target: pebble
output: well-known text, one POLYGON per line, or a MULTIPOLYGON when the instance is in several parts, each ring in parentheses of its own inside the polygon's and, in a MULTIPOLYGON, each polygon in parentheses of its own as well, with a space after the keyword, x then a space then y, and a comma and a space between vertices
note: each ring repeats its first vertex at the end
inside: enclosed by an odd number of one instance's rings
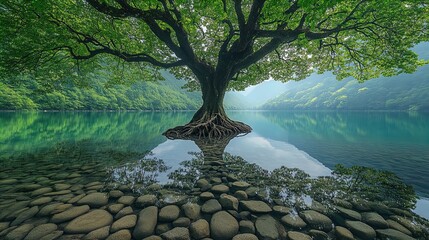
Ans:
POLYGON ((86 213, 90 210, 90 207, 87 205, 82 205, 84 206, 80 206, 72 207, 60 213, 53 215, 51 219, 51 222, 56 223, 60 223, 68 221, 73 219, 86 213))
POLYGON ((113 214, 117 214, 118 212, 124 208, 124 204, 111 204, 113 205, 109 205, 107 208, 109 212, 113 214))
POLYGON ((238 190, 246 190, 249 186, 250 188, 250 184, 246 182, 238 181, 232 183, 232 188, 238 190))
POLYGON ((38 240, 43 237, 47 235, 56 230, 57 230, 57 225, 52 223, 48 223, 40 225, 32 229, 24 239, 25 240, 38 240))
POLYGON ((31 197, 33 197, 38 196, 43 194, 48 193, 53 191, 53 189, 49 187, 45 187, 43 188, 42 188, 32 191, 31 195, 30 193, 31 197))
POLYGON ((250 233, 254 234, 255 232, 255 227, 252 221, 247 220, 243 220, 239 222, 239 229, 241 233, 250 233))
POLYGON ((108 240, 130 240, 132 238, 130 230, 126 229, 124 229, 110 235, 105 239, 108 240))
POLYGON ((104 239, 108 237, 109 235, 110 230, 110 226, 106 226, 92 231, 88 233, 88 234, 83 237, 83 239, 89 239, 87 240, 94 239, 104 239))
POLYGON ((289 215, 284 216, 281 218, 281 222, 287 226, 292 228, 295 229, 301 229, 306 227, 307 225, 302 218, 297 215, 291 214, 287 214, 289 215))
POLYGON ((189 226, 191 222, 191 220, 189 218, 185 217, 180 217, 177 219, 172 223, 173 227, 189 227, 189 226))
POLYGON ((190 228, 190 231, 192 238, 196 239, 200 239, 211 236, 210 235, 210 229, 209 224, 206 220, 202 219, 201 219, 191 223, 189 230, 190 228))
POLYGON ((22 225, 17 227, 11 231, 5 236, 5 240, 19 240, 24 239, 24 238, 34 227, 34 225, 32 224, 24 224, 22 225))
POLYGON ((74 219, 70 222, 64 227, 64 231, 67 233, 75 234, 84 233, 88 233, 94 230, 111 224, 113 220, 113 217, 107 211, 99 209, 97 209, 90 212, 80 216, 74 219))
POLYGON ((118 190, 113 190, 109 192, 109 197, 114 198, 119 198, 125 195, 124 194, 122 191, 118 190))
POLYGON ((341 240, 354 240, 354 236, 353 235, 348 229, 341 226, 336 226, 335 229, 335 235, 341 240))
POLYGON ((212 214, 221 210, 222 210, 222 207, 218 201, 219 200, 213 199, 211 199, 207 201, 202 205, 201 210, 204 213, 212 214))
POLYGON ((41 216, 46 216, 50 215, 52 211, 54 211, 59 205, 63 205, 60 203, 53 203, 48 205, 47 205, 41 208, 38 214, 36 215, 41 216))
POLYGON ((312 237, 306 234, 299 232, 293 231, 289 231, 287 234, 288 239, 291 240, 312 240, 312 237))
POLYGON ((205 201, 215 198, 213 193, 209 192, 204 192, 199 195, 199 196, 201 200, 205 201))
POLYGON ((238 199, 233 196, 225 194, 222 194, 219 199, 219 201, 223 209, 238 210, 238 203, 239 205, 238 199))
POLYGON ((238 233, 239 229, 239 225, 237 221, 232 215, 225 211, 221 211, 216 213, 212 216, 210 223, 210 232, 212 237, 216 240, 226 239, 230 239, 238 233))
POLYGON ((216 185, 211 188, 211 191, 215 193, 222 194, 220 193, 225 193, 229 192, 229 187, 223 184, 218 184, 220 185, 216 185))
POLYGON ((123 229, 127 229, 132 228, 136 225, 137 217, 136 215, 127 215, 114 222, 111 226, 110 231, 112 232, 116 232, 123 229))
POLYGON ((135 197, 131 196, 123 196, 119 198, 117 202, 125 205, 132 205, 134 203, 135 199, 135 197))
POLYGON ((244 233, 236 235, 231 239, 234 240, 258 240, 258 237, 256 235, 249 233, 244 233))
POLYGON ((249 200, 251 201, 240 201, 240 207, 242 207, 244 209, 254 213, 268 213, 272 211, 271 207, 268 206, 265 202, 261 201, 249 200))
POLYGON ((158 208, 155 206, 150 206, 140 211, 138 218, 138 220, 133 232, 133 237, 137 239, 141 239, 150 236, 154 234, 155 227, 157 223, 158 217, 158 208))
POLYGON ((175 205, 169 205, 162 208, 161 209, 158 217, 160 222, 171 222, 175 220, 179 217, 180 211, 179 207, 175 205))
POLYGON ((378 237, 382 239, 399 240, 415 240, 415 239, 399 231, 392 229, 377 229, 376 232, 378 237))
POLYGON ((307 224, 316 229, 321 230, 328 232, 332 230, 332 226, 333 224, 331 219, 324 215, 320 213, 313 210, 307 210, 305 211, 301 211, 299 215, 307 224))
POLYGON ((374 229, 368 225, 362 222, 358 221, 348 221, 348 219, 345 223, 345 224, 347 227, 352 233, 358 237, 365 239, 373 239, 376 237, 376 233, 374 229))
POLYGON ((384 229, 388 228, 388 224, 387 222, 382 216, 375 212, 368 212, 360 214, 362 215, 362 221, 367 224, 371 226, 376 229, 384 229))
POLYGON ((341 215, 347 219, 355 220, 360 221, 362 220, 361 214, 353 210, 347 209, 342 207, 336 206, 336 209, 341 215))
POLYGON ((127 206, 129 207, 126 207, 121 210, 115 215, 115 219, 118 219, 122 217, 133 213, 134 212, 131 206, 127 206))
POLYGON ((190 236, 189 231, 187 228, 180 227, 176 227, 169 231, 162 234, 161 237, 165 240, 190 240, 190 236))
POLYGON ((248 197, 245 191, 239 190, 235 192, 234 195, 237 199, 241 201, 243 200, 247 200, 248 198, 248 197))
POLYGON ((11 223, 11 226, 16 226, 29 219, 36 215, 39 211, 39 210, 38 206, 34 206, 18 214, 18 215, 15 220, 11 223))
POLYGON ((145 195, 138 197, 135 203, 138 207, 144 207, 151 206, 155 205, 158 200, 156 196, 154 195, 145 195))
POLYGON ((280 237, 280 233, 285 231, 282 225, 279 224, 276 219, 275 219, 270 215, 266 214, 257 218, 255 223, 256 231, 261 238, 264 239, 279 239, 280 237))
POLYGON ((37 206, 42 205, 48 203, 52 201, 52 198, 50 197, 43 197, 36 199, 30 202, 29 206, 37 206))
POLYGON ((87 195, 81 199, 76 203, 79 205, 88 205, 91 207, 100 207, 108 204, 108 196, 106 195, 108 194, 96 192, 98 193, 92 193, 87 195))
POLYGON ((185 216, 192 220, 195 220, 199 218, 200 217, 201 209, 200 205, 193 203, 187 203, 183 205, 182 204, 182 209, 184 213, 185 216))

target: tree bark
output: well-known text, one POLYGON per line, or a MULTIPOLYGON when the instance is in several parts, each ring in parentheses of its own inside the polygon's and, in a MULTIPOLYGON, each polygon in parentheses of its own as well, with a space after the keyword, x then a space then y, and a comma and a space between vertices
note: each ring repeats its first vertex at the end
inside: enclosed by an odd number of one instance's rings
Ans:
POLYGON ((190 139, 211 138, 215 138, 217 139, 234 136, 241 134, 248 133, 252 130, 251 127, 241 122, 230 120, 226 113, 223 106, 223 102, 227 88, 228 80, 226 79, 211 77, 206 77, 203 79, 199 79, 201 87, 203 104, 200 108, 194 115, 192 119, 188 124, 170 129, 163 133, 168 139, 190 139))

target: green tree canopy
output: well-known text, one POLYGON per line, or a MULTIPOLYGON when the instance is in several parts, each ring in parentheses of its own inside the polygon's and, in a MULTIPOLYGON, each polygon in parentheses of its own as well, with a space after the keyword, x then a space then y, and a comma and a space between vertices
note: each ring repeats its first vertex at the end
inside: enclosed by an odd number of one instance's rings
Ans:
MULTIPOLYGON (((40 72, 51 81, 62 75, 70 77, 83 73, 102 74, 104 68, 117 69, 112 76, 121 76, 117 80, 122 81, 129 77, 144 74, 159 77, 159 69, 167 68, 177 77, 189 80, 188 87, 201 89, 203 94, 203 106, 195 115, 190 124, 197 122, 204 123, 217 118, 215 125, 222 125, 221 133, 243 132, 250 131, 250 127, 228 120, 223 109, 223 100, 226 89, 241 89, 260 82, 270 77, 287 81, 303 79, 314 71, 333 71, 340 79, 349 76, 364 80, 383 75, 388 76, 404 72, 413 72, 420 63, 416 54, 408 49, 417 43, 428 39, 429 0, 384 0, 228 0, 198 1, 176 0, 147 0, 143 1, 121 0, 4 0, 0 5, 1 44, 0 49, 0 64, 2 73, 40 72), (129 76, 121 75, 122 69, 128 69, 129 76)), ((194 125, 175 130, 178 135, 195 134, 204 131, 194 125)), ((216 131, 210 130, 206 135, 217 135, 216 131)), ((215 129, 212 125, 203 128, 215 129)))

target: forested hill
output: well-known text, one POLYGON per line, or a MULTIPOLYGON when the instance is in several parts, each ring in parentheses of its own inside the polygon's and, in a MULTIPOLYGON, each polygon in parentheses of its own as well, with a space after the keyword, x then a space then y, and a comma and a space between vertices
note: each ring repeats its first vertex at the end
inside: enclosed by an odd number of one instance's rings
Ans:
MULTIPOLYGON (((411 74, 403 74, 391 77, 383 77, 366 81, 362 83, 350 78, 340 81, 336 80, 332 74, 327 73, 320 75, 314 75, 304 80, 297 82, 290 82, 286 83, 287 90, 281 95, 266 102, 261 108, 263 109, 286 110, 304 110, 308 109, 343 110, 410 110, 429 111, 429 64, 421 67, 415 72, 411 74)), ((415 51, 424 59, 429 59, 429 43, 419 44, 415 51)))

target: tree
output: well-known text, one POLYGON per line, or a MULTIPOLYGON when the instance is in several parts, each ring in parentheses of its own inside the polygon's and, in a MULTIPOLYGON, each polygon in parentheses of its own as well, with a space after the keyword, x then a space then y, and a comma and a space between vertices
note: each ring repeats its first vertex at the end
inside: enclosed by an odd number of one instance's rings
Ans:
POLYGON ((364 80, 383 75, 388 76, 404 72, 413 72, 421 62, 409 48, 419 42, 428 40, 429 0, 387 0, 383 1, 367 0, 224 0, 202 1, 174 0, 35 0, 31 1, 5 0, 0 3, 0 19, 2 28, 0 54, 2 71, 8 73, 29 72, 56 74, 60 73, 72 76, 85 72, 98 73, 104 69, 117 65, 119 81, 123 81, 120 69, 137 70, 141 73, 159 76, 159 69, 167 69, 177 77, 187 79, 189 88, 202 90, 203 104, 188 124, 168 130, 165 135, 171 138, 215 137, 251 132, 251 128, 246 124, 228 119, 223 107, 224 94, 229 89, 243 89, 247 86, 256 84, 270 77, 286 81, 303 79, 312 72, 332 71, 340 79, 349 76, 364 80), (113 59, 121 60, 117 64, 113 59))

